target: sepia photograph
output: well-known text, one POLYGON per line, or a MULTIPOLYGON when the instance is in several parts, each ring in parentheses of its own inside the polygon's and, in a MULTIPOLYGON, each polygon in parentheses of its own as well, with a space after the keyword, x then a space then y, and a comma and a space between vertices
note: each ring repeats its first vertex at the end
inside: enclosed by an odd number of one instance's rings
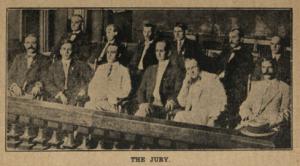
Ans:
POLYGON ((176 8, 158 7, 128 8, 122 7, 108 8, 74 8, 70 7, 58 8, 24 8, 6 8, 6 37, 5 138, 6 152, 36 152, 47 151, 51 152, 72 151, 247 151, 262 151, 293 150, 293 54, 293 8, 176 8))

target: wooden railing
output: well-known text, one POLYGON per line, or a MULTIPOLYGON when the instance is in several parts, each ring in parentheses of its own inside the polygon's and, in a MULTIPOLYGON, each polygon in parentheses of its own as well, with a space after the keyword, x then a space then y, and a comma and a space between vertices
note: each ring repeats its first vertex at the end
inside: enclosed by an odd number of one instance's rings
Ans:
POLYGON ((175 149, 179 150, 194 149, 220 149, 260 148, 269 149, 276 147, 271 140, 257 139, 241 135, 239 132, 225 129, 207 127, 157 119, 145 118, 138 117, 122 114, 106 112, 102 112, 76 107, 58 104, 11 97, 7 97, 7 111, 6 118, 8 122, 6 136, 7 151, 34 150, 64 150, 68 149, 85 150, 118 149, 175 149))

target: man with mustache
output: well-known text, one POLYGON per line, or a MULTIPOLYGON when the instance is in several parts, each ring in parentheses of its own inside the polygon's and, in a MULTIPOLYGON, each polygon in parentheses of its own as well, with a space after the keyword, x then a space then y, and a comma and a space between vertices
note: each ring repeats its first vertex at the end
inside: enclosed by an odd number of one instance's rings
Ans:
POLYGON ((271 59, 263 59, 261 66, 261 70, 263 75, 263 79, 259 81, 253 81, 250 92, 247 98, 243 103, 240 108, 239 114, 241 117, 241 121, 237 129, 241 128, 245 126, 256 124, 257 127, 266 126, 273 131, 278 131, 289 122, 290 118, 291 95, 290 86, 282 81, 281 81, 276 78, 276 74, 277 70, 276 61, 271 59))
POLYGON ((225 48, 222 52, 221 58, 218 63, 220 68, 218 74, 219 72, 219 77, 223 83, 225 88, 228 102, 227 111, 222 115, 225 119, 222 123, 230 128, 234 128, 239 121, 239 116, 238 114, 241 103, 246 99, 247 93, 249 75, 253 72, 254 66, 253 62, 252 57, 249 51, 245 49, 241 43, 242 42, 243 34, 240 29, 232 29, 229 35, 229 44, 230 44, 229 48, 225 48))
POLYGON ((51 62, 49 57, 42 55, 38 52, 38 39, 34 34, 30 34, 25 37, 24 41, 24 45, 26 52, 16 56, 9 70, 8 77, 8 81, 9 95, 14 96, 20 96, 29 95, 33 97, 41 97, 44 87, 44 81, 46 77, 47 70, 51 62))

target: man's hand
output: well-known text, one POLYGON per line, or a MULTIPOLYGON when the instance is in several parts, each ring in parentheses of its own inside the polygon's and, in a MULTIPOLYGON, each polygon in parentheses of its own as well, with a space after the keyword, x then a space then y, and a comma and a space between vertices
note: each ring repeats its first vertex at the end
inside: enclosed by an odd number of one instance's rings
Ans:
POLYGON ((166 104, 165 103, 165 108, 167 112, 175 110, 174 109, 176 104, 174 100, 168 100, 166 104))
POLYGON ((61 104, 67 104, 68 100, 67 97, 62 93, 64 92, 59 92, 55 97, 57 99, 61 99, 59 100, 63 103, 61 104))
POLYGON ((22 91, 20 87, 15 83, 13 83, 10 87, 9 89, 11 93, 12 96, 22 96, 22 91))
POLYGON ((31 93, 33 96, 37 96, 40 95, 41 91, 40 87, 36 86, 34 86, 31 91, 31 93))
POLYGON ((86 96, 86 91, 83 89, 81 89, 78 94, 77 96, 80 97, 86 96))
POLYGON ((150 114, 151 110, 151 108, 150 103, 143 103, 139 105, 139 109, 136 113, 135 115, 138 116, 145 117, 150 114))

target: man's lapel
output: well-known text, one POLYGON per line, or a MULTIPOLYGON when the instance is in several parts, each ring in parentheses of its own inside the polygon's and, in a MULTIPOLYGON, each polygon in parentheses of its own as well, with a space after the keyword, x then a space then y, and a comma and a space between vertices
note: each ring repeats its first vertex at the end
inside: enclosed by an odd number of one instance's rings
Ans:
POLYGON ((278 95, 280 91, 279 90, 279 85, 278 81, 273 81, 269 87, 267 87, 267 90, 262 99, 262 103, 261 108, 260 110, 264 110, 267 105, 274 99, 274 97, 278 95))

